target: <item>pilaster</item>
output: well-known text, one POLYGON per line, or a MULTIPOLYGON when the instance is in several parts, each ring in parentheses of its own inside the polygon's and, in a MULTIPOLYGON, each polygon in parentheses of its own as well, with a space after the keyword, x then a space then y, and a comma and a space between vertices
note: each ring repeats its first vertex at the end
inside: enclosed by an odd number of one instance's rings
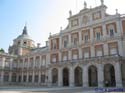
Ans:
POLYGON ((88 87, 88 70, 87 66, 83 66, 83 87, 88 87))
POLYGON ((104 82, 104 65, 102 64, 98 64, 98 87, 103 87, 104 86, 103 82, 104 84, 103 80, 104 82))
POLYGON ((74 87, 74 71, 73 67, 70 67, 70 74, 69 72, 70 76, 69 74, 70 78, 69 76, 70 80, 70 87, 74 87))
POLYGON ((58 71, 58 86, 60 87, 63 85, 62 82, 63 84, 62 79, 62 68, 59 68, 58 71))
POLYGON ((121 64, 120 63, 116 63, 115 66, 115 71, 116 83, 116 87, 123 87, 122 83, 122 79, 121 68, 121 64))

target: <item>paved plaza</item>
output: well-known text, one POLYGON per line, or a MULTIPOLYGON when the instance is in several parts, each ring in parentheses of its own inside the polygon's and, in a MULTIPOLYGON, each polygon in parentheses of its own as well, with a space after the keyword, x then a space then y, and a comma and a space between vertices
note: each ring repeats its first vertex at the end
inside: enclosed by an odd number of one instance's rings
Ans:
POLYGON ((41 88, 27 87, 28 88, 20 87, 0 87, 0 93, 125 93, 125 92, 101 92, 96 90, 96 88, 89 88, 75 87, 57 87, 45 88, 41 88))
POLYGON ((23 87, 18 88, 14 88, 10 87, 12 88, 8 87, 2 87, 4 88, 0 88, 0 93, 97 93, 97 90, 96 92, 94 88, 88 88, 90 89, 86 88, 77 87, 75 88, 67 88, 69 87, 61 88, 55 88, 57 87, 53 88, 21 88, 23 87))

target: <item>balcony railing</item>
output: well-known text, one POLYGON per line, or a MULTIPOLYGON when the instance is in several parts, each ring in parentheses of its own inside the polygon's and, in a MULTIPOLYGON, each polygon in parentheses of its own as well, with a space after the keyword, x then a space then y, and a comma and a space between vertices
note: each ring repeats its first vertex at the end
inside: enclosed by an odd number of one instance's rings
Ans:
POLYGON ((85 58, 77 59, 68 60, 55 62, 53 63, 52 61, 50 65, 64 64, 68 64, 73 63, 80 62, 84 63, 89 62, 100 62, 104 60, 109 60, 107 62, 113 59, 113 60, 118 61, 122 60, 123 57, 122 57, 117 54, 113 54, 115 55, 108 55, 96 57, 85 58))
POLYGON ((103 42, 111 40, 122 39, 125 35, 121 35, 117 33, 118 34, 114 34, 113 36, 108 35, 106 36, 101 36, 100 39, 97 39, 95 38, 87 40, 88 41, 83 40, 80 42, 76 42, 75 44, 72 42, 67 45, 67 47, 64 47, 64 46, 60 48, 63 49, 76 48, 79 46, 84 45, 85 43, 85 45, 89 44, 100 43, 98 42, 103 42))

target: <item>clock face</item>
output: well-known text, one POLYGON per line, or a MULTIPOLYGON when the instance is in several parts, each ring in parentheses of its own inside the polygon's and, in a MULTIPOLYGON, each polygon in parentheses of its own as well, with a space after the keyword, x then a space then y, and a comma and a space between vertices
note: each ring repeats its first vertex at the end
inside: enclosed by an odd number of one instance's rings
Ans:
POLYGON ((84 17, 83 15, 83 24, 87 24, 89 20, 88 18, 89 17, 85 15, 84 17))

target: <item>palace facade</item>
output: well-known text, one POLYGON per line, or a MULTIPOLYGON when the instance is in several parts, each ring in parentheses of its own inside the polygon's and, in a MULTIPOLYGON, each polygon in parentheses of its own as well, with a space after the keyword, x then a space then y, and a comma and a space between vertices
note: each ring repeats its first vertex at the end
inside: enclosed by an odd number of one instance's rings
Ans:
POLYGON ((61 29, 59 33, 52 35, 50 33, 49 37, 45 47, 40 47, 39 43, 36 47, 34 42, 30 36, 29 37, 26 25, 23 30, 23 33, 13 40, 13 45, 9 47, 9 53, 0 53, 0 85, 14 85, 37 86, 58 86, 60 87, 65 86, 76 87, 74 86, 91 87, 121 87, 125 86, 125 16, 118 13, 116 9, 116 14, 112 15, 106 13, 107 8, 104 4, 103 0, 101 0, 101 5, 93 8, 87 8, 87 2, 84 3, 84 7, 77 15, 72 15, 71 11, 69 12, 68 25, 64 30, 61 29))

